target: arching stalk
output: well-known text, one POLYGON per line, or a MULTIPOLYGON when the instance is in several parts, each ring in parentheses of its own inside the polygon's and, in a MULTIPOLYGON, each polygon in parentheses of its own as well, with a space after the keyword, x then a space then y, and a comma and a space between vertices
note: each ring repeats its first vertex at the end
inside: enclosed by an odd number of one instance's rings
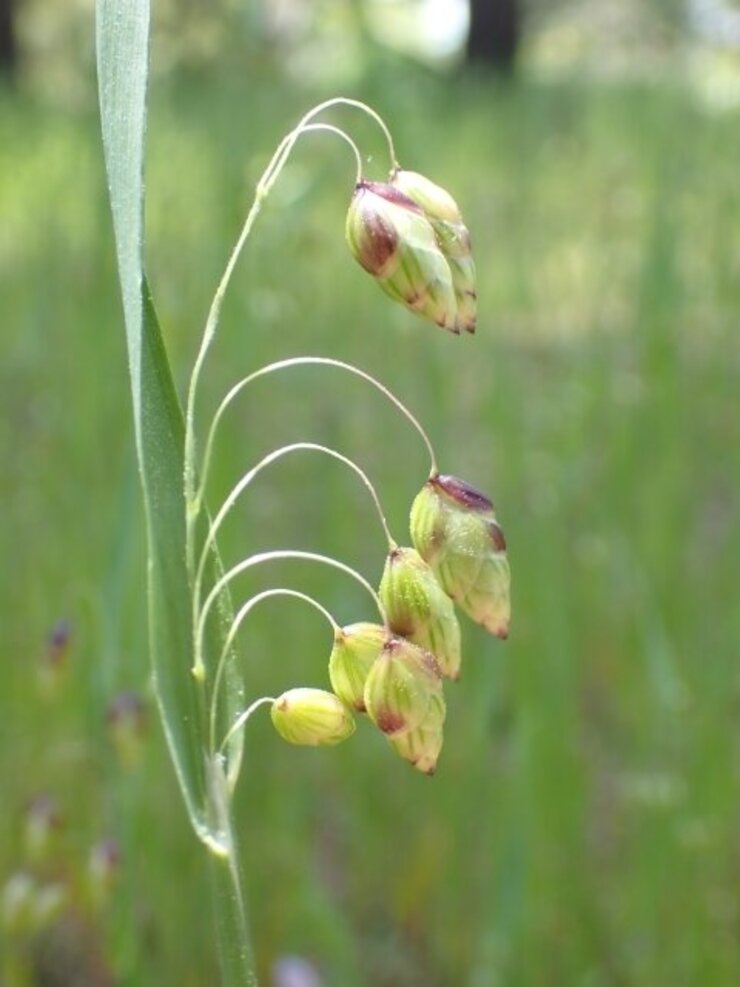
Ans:
POLYGON ((221 402, 211 422, 205 446, 203 462, 200 473, 201 479, 194 502, 197 508, 201 504, 210 465, 216 434, 223 416, 234 400, 249 384, 261 378, 280 371, 301 366, 324 366, 343 370, 371 384, 391 402, 412 425, 422 439, 430 459, 430 476, 434 476, 439 472, 435 453, 430 438, 419 421, 399 398, 383 384, 367 372, 349 363, 328 357, 310 356, 301 356, 273 362, 251 373, 233 385, 221 402))
MULTIPOLYGON (((194 529, 200 505, 195 498, 195 463, 196 455, 194 421, 196 395, 201 372, 207 353, 214 338, 224 297, 235 267, 264 202, 278 178, 300 136, 309 129, 311 120, 326 110, 337 105, 345 105, 359 109, 371 116, 381 127, 388 143, 393 172, 398 166, 394 146, 389 130, 378 114, 362 102, 342 97, 338 97, 319 104, 306 114, 299 123, 281 142, 257 185, 255 196, 215 294, 208 315, 200 347, 193 368, 188 389, 185 418, 184 469, 184 490, 186 510, 186 564, 192 580, 195 562, 194 529)), ((358 166, 358 181, 361 176, 361 159, 353 143, 358 166)), ((336 132, 349 139, 339 128, 331 128, 336 132)))
POLYGON ((198 615, 195 628, 195 664, 192 672, 197 676, 198 660, 202 661, 202 652, 205 624, 211 609, 221 593, 231 582, 237 576, 258 564, 283 559, 294 559, 318 562, 348 574, 366 590, 371 597, 385 625, 387 621, 384 608, 377 593, 366 579, 358 572, 348 565, 333 558, 312 552, 296 550, 276 550, 255 554, 235 565, 219 578, 206 598, 198 615))
MULTIPOLYGON (((215 738, 218 698, 223 671, 236 636, 243 622, 254 607, 264 600, 277 596, 290 597, 302 600, 312 606, 326 618, 333 630, 338 630, 338 624, 326 608, 312 597, 307 594, 287 588, 280 587, 267 590, 253 596, 240 608, 231 624, 218 661, 214 678, 211 701, 210 720, 210 744, 212 752, 215 752, 215 738)), ((226 738, 221 744, 219 750, 223 750, 234 731, 233 727, 226 738)))

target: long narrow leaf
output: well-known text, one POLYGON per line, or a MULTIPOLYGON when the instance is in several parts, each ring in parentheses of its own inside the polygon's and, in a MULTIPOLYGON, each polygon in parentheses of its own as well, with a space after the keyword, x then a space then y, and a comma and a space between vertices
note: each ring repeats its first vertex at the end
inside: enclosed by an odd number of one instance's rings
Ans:
POLYGON ((149 24, 149 0, 99 0, 97 11, 98 72, 104 149, 123 301, 131 381, 136 443, 145 503, 149 555, 150 639, 158 696, 170 748, 191 819, 199 829, 203 826, 205 797, 197 699, 189 671, 192 652, 190 598, 185 567, 185 535, 182 486, 183 421, 154 309, 147 291, 142 262, 143 240, 143 171, 149 24))
MULTIPOLYGON (((221 653, 222 637, 233 616, 229 598, 220 599, 220 622, 211 621, 205 652, 206 681, 198 681, 192 676, 193 638, 191 591, 186 562, 186 532, 183 482, 184 460, 184 421, 143 265, 144 149, 149 32, 149 0, 98 0, 96 23, 99 91, 104 149, 125 318, 137 452, 146 512, 149 571, 148 575, 150 647, 158 701, 170 751, 191 821, 199 837, 211 850, 220 958, 224 982, 229 987, 256 986, 238 860, 230 812, 230 792, 238 774, 243 736, 236 732, 229 743, 226 762, 209 752, 207 692, 213 679, 213 660, 221 653)), ((225 701, 219 704, 219 726, 223 734, 243 707, 243 691, 234 660, 227 665, 225 701)), ((210 556, 210 576, 217 579, 222 572, 215 545, 210 556)))

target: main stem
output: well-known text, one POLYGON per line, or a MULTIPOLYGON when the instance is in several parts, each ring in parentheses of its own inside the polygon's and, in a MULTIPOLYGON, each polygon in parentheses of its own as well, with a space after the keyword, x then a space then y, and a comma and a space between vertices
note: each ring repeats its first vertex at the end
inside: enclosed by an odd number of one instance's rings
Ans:
POLYGON ((211 811, 215 817, 211 823, 219 832, 225 853, 209 853, 211 879, 217 919, 216 923, 220 965, 224 984, 228 987, 259 987, 248 932, 249 927, 239 862, 239 855, 231 812, 231 803, 229 787, 224 773, 222 756, 218 755, 209 759, 206 766, 211 811))

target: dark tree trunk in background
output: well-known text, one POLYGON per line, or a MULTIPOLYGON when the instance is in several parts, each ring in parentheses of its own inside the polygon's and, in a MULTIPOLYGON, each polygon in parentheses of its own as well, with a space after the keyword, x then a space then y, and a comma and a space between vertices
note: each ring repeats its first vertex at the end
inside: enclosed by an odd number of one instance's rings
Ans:
POLYGON ((16 68, 18 53, 14 25, 13 9, 14 5, 13 0, 0 0, 0 77, 12 77, 16 68))
POLYGON ((507 73, 513 71, 521 35, 520 0, 470 0, 470 26, 467 44, 467 62, 486 65, 495 70, 507 73))

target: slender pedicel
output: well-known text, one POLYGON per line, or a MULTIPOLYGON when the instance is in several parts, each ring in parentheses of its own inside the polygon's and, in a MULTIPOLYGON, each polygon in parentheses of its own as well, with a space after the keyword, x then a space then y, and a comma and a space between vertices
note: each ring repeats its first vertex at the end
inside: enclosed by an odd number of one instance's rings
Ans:
POLYGON ((387 398, 410 422, 422 439, 430 458, 430 476, 435 476, 439 472, 433 447, 428 435, 418 420, 399 398, 379 381, 367 372, 353 365, 333 358, 313 356, 301 356, 277 361, 262 367, 243 378, 232 387, 223 399, 214 416, 207 437, 202 466, 200 471, 201 481, 192 504, 193 511, 197 515, 202 501, 208 474, 217 429, 225 412, 232 402, 245 387, 254 381, 271 373, 298 366, 315 365, 332 367, 346 371, 368 382, 387 398))
POLYGON ((193 585, 193 608, 195 617, 199 608, 203 576, 210 552, 222 523, 240 495, 259 474, 268 466, 291 453, 299 451, 313 451, 322 453, 343 463, 353 470, 360 478, 370 493, 377 511, 389 548, 392 551, 396 544, 390 533, 384 513, 376 491, 370 479, 360 467, 349 458, 334 450, 315 443, 301 442, 285 446, 268 454, 239 480, 227 497, 211 524, 202 549, 193 585))
MULTIPOLYGON (((350 136, 342 129, 331 124, 318 123, 307 125, 301 128, 300 136, 307 133, 325 132, 334 134, 342 139, 352 150, 355 158, 356 166, 356 173, 358 182, 362 180, 363 170, 361 154, 357 146, 350 136)), ((282 143, 286 144, 289 138, 284 138, 282 143)))
POLYGON ((261 592, 248 600, 238 611, 231 624, 221 652, 215 673, 212 692, 210 718, 210 737, 211 749, 215 749, 215 735, 218 697, 221 679, 230 650, 241 625, 251 610, 261 602, 272 597, 280 596, 296 598, 304 601, 313 607, 325 617, 335 633, 339 630, 339 626, 331 613, 316 600, 307 594, 287 588, 279 587, 261 592))
MULTIPOLYGON (((399 168, 391 135, 381 116, 362 102, 342 97, 337 97, 320 104, 306 114, 295 128, 279 145, 257 186, 255 196, 215 294, 209 311, 199 351, 194 364, 189 384, 186 405, 184 461, 184 486, 186 510, 187 541, 186 545, 188 569, 192 578, 195 560, 192 530, 197 511, 193 507, 195 487, 195 453, 194 410, 196 393, 201 370, 215 333, 224 296, 242 249, 251 232, 262 205, 286 163, 295 144, 315 116, 335 105, 346 105, 362 110, 379 124, 388 142, 392 172, 399 168)), ((358 175, 361 175, 361 160, 355 146, 358 163, 358 175)))
POLYGON ((196 481, 195 470, 194 405, 197 387, 203 363, 214 337, 224 296, 239 257, 261 208, 261 203, 265 199, 287 160, 287 155, 302 133, 324 130, 338 135, 350 145, 355 155, 358 182, 362 175, 362 161, 358 148, 345 132, 331 125, 313 124, 295 130, 281 142, 261 180, 240 235, 230 257, 211 304, 201 344, 192 372, 187 396, 185 450, 185 486, 188 566, 191 572, 194 562, 192 528, 198 510, 193 511, 193 495, 196 481), (277 159, 287 148, 287 153, 270 181, 266 180, 277 159))
POLYGON ((344 97, 336 97, 319 104, 307 113, 293 130, 281 141, 261 179, 257 187, 257 192, 266 194, 270 191, 292 150, 293 145, 312 119, 333 106, 344 105, 359 109, 366 113, 378 123, 383 132, 387 142, 391 161, 391 175, 400 169, 397 159, 393 140, 389 130, 380 115, 370 107, 359 101, 344 97))
POLYGON ((236 732, 242 728, 253 713, 261 706, 267 704, 272 704, 276 701, 274 697, 262 697, 251 704, 247 709, 242 712, 226 734, 219 748, 219 754, 223 753, 229 741, 236 732))
POLYGON ((205 667, 202 659, 203 641, 205 622, 214 603, 229 583, 237 576, 248 569, 264 562, 282 559, 296 559, 319 562, 339 570, 349 575, 362 585, 372 598, 384 624, 387 624, 384 608, 378 595, 369 582, 358 572, 348 565, 330 557, 308 551, 292 550, 276 550, 255 554, 237 564, 220 577, 209 593, 200 609, 195 626, 194 642, 195 656, 192 672, 195 678, 202 682, 205 678, 205 667))

